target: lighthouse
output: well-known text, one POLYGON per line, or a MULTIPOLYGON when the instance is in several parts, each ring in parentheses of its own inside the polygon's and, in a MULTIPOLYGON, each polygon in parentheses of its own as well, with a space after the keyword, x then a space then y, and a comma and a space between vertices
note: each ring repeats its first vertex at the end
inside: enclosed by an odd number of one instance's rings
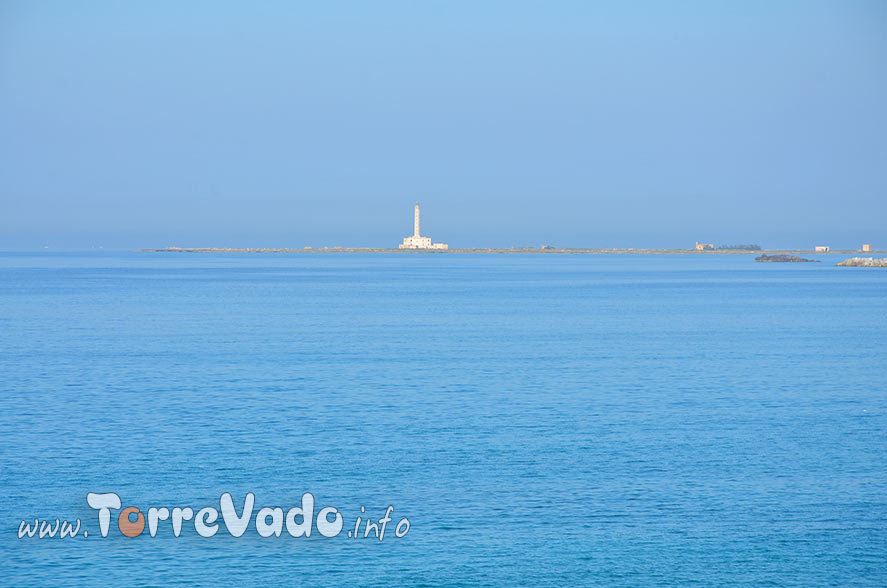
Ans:
POLYGON ((401 249, 448 249, 448 245, 444 243, 432 243, 431 237, 425 237, 421 236, 420 227, 420 207, 417 200, 414 209, 414 232, 412 236, 405 237, 402 244, 398 246, 401 249))
POLYGON ((415 205, 414 212, 414 232, 413 237, 420 238, 420 209, 418 200, 415 205))

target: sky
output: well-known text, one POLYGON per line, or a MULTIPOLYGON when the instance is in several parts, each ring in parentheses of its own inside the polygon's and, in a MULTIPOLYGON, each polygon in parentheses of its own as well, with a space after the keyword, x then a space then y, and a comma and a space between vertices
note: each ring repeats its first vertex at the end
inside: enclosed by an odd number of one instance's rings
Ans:
POLYGON ((412 204, 422 203, 423 233, 456 247, 692 247, 696 240, 719 244, 756 243, 768 248, 857 248, 865 242, 887 250, 887 3, 881 0, 785 1, 511 1, 137 2, 0 0, 0 250, 126 248, 171 246, 267 247, 394 246, 412 232, 412 204))

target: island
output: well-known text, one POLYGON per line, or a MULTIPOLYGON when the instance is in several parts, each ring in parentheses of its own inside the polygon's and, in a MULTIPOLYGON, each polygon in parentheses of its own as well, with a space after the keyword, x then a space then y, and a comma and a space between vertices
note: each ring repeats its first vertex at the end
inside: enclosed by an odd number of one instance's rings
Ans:
POLYGON ((793 255, 783 254, 779 254, 771 255, 763 254, 755 258, 756 261, 761 262, 776 262, 780 263, 791 262, 817 262, 820 260, 808 259, 793 255))
MULTIPOLYGON (((805 253, 815 253, 811 250, 765 250, 759 251, 736 249, 667 249, 627 248, 567 248, 546 244, 538 247, 464 248, 433 249, 420 248, 350 247, 334 246, 294 248, 290 247, 270 248, 236 247, 179 247, 173 246, 158 248, 135 249, 134 252, 167 253, 234 253, 289 254, 302 253, 309 254, 330 253, 411 254, 581 254, 604 255, 649 255, 653 254, 670 255, 752 255, 758 253, 767 258, 759 261, 818 261, 799 259, 771 259, 781 257, 795 257, 788 254, 805 253)), ((858 250, 832 250, 829 254, 855 254, 858 250)), ((876 253, 887 253, 887 251, 879 251, 876 253)))
POLYGON ((838 266, 853 267, 887 267, 887 258, 871 258, 854 257, 835 264, 838 266))

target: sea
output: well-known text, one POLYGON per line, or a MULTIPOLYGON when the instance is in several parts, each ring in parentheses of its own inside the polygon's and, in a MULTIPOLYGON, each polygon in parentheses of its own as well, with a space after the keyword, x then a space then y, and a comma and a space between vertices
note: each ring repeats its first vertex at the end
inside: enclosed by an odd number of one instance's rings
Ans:
POLYGON ((5 586, 797 586, 887 586, 887 269, 834 267, 844 256, 822 255, 819 263, 756 263, 752 255, 665 255, 21 252, 0 254, 0 583, 5 586), (220 510, 225 493, 241 517, 247 495, 255 497, 248 527, 235 537, 220 510), (34 520, 82 522, 77 537, 27 535, 34 520), (105 509, 107 537, 102 535, 101 508, 90 505, 87 494, 120 504, 105 509), (310 537, 289 531, 308 516, 310 537))

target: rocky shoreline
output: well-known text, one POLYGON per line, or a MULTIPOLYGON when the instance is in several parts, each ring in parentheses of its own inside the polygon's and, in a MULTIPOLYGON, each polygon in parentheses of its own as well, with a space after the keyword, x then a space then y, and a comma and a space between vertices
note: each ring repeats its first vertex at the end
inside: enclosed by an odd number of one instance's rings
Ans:
POLYGON ((887 267, 887 258, 876 258, 868 257, 870 258, 854 257, 835 264, 838 266, 853 267, 887 267))

